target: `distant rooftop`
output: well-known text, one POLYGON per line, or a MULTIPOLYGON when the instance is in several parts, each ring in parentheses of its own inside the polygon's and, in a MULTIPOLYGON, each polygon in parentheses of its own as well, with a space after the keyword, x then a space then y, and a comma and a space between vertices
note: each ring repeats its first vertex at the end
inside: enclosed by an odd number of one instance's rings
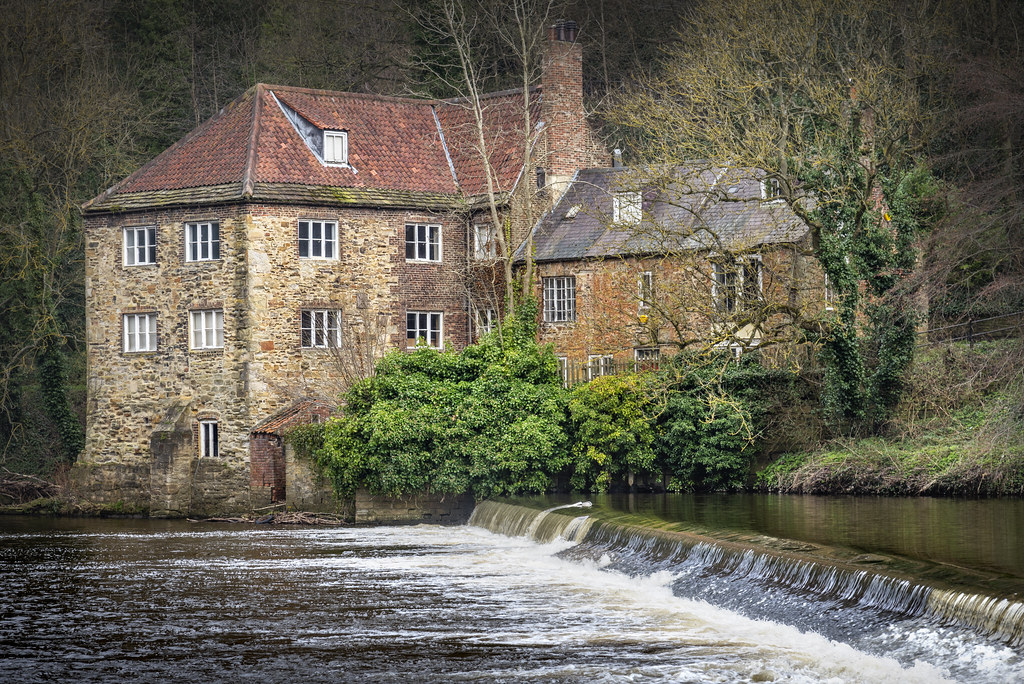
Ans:
MULTIPOLYGON (((767 201, 762 198, 761 173, 750 169, 722 169, 697 165, 676 167, 646 181, 636 172, 624 167, 581 170, 552 210, 544 215, 533 228, 534 257, 537 262, 569 261, 617 256, 637 256, 665 254, 685 250, 736 251, 758 245, 796 242, 807 234, 808 228, 785 203, 767 201), (643 217, 638 223, 625 218, 616 221, 615 197, 620 194, 620 202, 629 203, 628 193, 639 193, 643 217)), ((525 244, 516 256, 525 259, 525 244)))

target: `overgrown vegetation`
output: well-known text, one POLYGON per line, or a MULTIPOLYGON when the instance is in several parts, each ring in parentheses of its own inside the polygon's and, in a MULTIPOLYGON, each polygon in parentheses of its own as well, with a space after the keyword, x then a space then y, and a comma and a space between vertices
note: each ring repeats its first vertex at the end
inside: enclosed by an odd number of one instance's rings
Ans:
POLYGON ((780 457, 757 474, 756 485, 760 490, 796 493, 834 493, 899 495, 1024 495, 1024 349, 1018 340, 1001 340, 970 345, 961 343, 938 346, 920 354, 907 378, 907 394, 887 426, 886 436, 861 439, 839 438, 817 450, 794 452, 780 457))
POLYGON ((535 342, 535 303, 529 302, 504 323, 502 336, 494 334, 458 353, 421 348, 412 353, 392 352, 378 363, 375 375, 353 386, 345 395, 343 415, 322 426, 307 426, 292 432, 289 438, 301 452, 313 457, 341 497, 350 497, 358 487, 391 496, 423 491, 441 494, 471 492, 479 497, 539 493, 558 488, 601 491, 633 485, 711 490, 739 488, 745 482, 774 391, 785 391, 793 379, 786 373, 767 371, 750 356, 739 364, 726 360, 679 356, 667 371, 601 377, 570 389, 563 388, 557 359, 551 350, 535 342))

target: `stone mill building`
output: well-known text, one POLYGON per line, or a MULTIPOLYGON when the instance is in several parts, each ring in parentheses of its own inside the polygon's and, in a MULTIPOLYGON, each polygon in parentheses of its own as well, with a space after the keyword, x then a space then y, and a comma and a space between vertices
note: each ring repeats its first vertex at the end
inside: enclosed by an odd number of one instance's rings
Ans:
MULTIPOLYGON (((380 326, 388 346, 465 347, 487 323, 474 313, 467 292, 467 268, 475 257, 492 258, 473 223, 486 188, 481 158, 473 144, 474 120, 465 102, 377 96, 258 84, 160 155, 85 205, 88 372, 87 444, 74 473, 81 494, 99 504, 122 504, 157 515, 218 514, 249 509, 288 497, 280 474, 279 434, 265 426, 324 416, 324 403, 298 398, 331 396, 342 372, 335 348, 380 326)), ((528 170, 523 160, 523 92, 498 92, 482 98, 486 134, 499 193, 507 193, 520 183, 564 183, 581 167, 608 163, 582 113, 582 59, 571 22, 552 28, 542 81, 532 94, 534 160, 528 170)))

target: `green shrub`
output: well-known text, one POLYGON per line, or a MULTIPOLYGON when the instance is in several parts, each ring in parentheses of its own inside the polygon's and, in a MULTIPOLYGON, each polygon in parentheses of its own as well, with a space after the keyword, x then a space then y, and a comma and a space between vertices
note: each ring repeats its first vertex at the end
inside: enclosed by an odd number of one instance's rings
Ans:
POLYGON ((647 414, 650 389, 645 375, 600 376, 588 384, 578 385, 573 391, 568 405, 573 431, 571 483, 574 489, 604 491, 608 489, 613 480, 629 473, 640 474, 654 473, 655 455, 653 448, 655 437, 654 427, 647 414))
POLYGON ((350 496, 357 488, 364 487, 375 493, 394 496, 413 492, 454 493, 471 492, 479 497, 542 492, 552 487, 556 478, 569 463, 565 420, 568 394, 561 386, 557 360, 550 349, 537 346, 533 334, 534 308, 529 306, 506 321, 502 336, 490 335, 459 353, 421 348, 411 353, 391 352, 378 363, 375 376, 353 386, 347 394, 344 415, 327 423, 319 461, 341 496, 350 496))

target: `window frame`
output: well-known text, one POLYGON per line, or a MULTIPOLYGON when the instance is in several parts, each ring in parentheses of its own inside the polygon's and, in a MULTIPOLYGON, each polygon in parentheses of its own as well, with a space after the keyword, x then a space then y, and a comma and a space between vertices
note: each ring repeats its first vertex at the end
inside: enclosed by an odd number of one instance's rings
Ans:
POLYGON ((784 200, 782 189, 782 184, 779 178, 775 177, 768 177, 761 180, 760 184, 761 194, 761 199, 769 203, 780 202, 784 200))
POLYGON ((738 260, 742 262, 739 270, 740 274, 739 304, 742 308, 746 308, 752 302, 761 300, 763 293, 763 264, 761 254, 757 253, 743 256, 738 260), (756 283, 753 293, 748 283, 748 269, 752 264, 756 264, 755 269, 756 283))
POLYGON ((156 312, 145 312, 143 313, 128 313, 122 314, 122 348, 123 352, 132 354, 141 353, 152 353, 158 350, 157 316, 156 312), (128 329, 129 325, 129 318, 135 321, 135 332, 130 333, 128 329), (139 323, 143 318, 146 322, 146 332, 142 333, 139 323), (146 348, 139 348, 138 343, 144 339, 146 343, 146 348), (131 348, 130 340, 134 340, 135 348, 131 348))
POLYGON ((339 241, 338 222, 332 219, 306 218, 299 218, 297 222, 297 231, 298 253, 299 258, 305 260, 333 261, 339 259, 339 252, 338 245, 339 241), (314 237, 314 226, 320 227, 320 237, 314 237), (315 245, 319 245, 320 255, 312 254, 315 245), (331 228, 331 238, 326 237, 326 227, 331 228), (303 224, 306 224, 306 236, 303 238, 303 224), (325 253, 328 247, 332 253, 329 257, 325 253), (303 254, 304 246, 306 254, 303 254))
POLYGON ((598 377, 610 375, 614 375, 614 355, 610 354, 589 354, 587 364, 587 373, 588 381, 591 381, 598 377), (598 362, 596 366, 594 364, 595 360, 598 362))
POLYGON ((654 276, 653 271, 648 270, 639 272, 637 280, 638 310, 639 314, 647 313, 651 308, 651 303, 654 298, 654 276))
POLYGON ((660 347, 636 347, 634 350, 634 362, 636 370, 658 370, 660 365, 661 355, 660 347), (646 358, 640 358, 643 354, 646 358))
POLYGON ((419 346, 419 339, 425 339, 427 347, 440 350, 444 348, 444 315, 442 311, 406 310, 406 326, 407 348, 414 349, 419 346), (412 327, 409 326, 410 316, 416 316, 416 325, 412 327), (425 328, 419 325, 422 321, 426 322, 425 328), (437 326, 436 331, 432 325, 436 320, 437 326), (414 335, 410 337, 410 331, 416 330, 414 335), (432 338, 436 338, 436 344, 432 343, 432 338))
POLYGON ((323 154, 323 160, 325 164, 348 165, 348 150, 347 131, 325 129, 323 132, 322 144, 323 154), (328 152, 329 148, 328 139, 337 139, 341 141, 341 159, 334 158, 333 154, 329 157, 328 152))
POLYGON ((224 346, 224 313, 222 309, 194 309, 189 311, 189 350, 198 351, 222 350, 224 346), (202 344, 196 346, 196 326, 197 316, 200 323, 199 330, 202 337, 202 344), (213 327, 207 326, 207 316, 213 317, 213 327), (211 333, 213 337, 213 345, 208 338, 211 333))
POLYGON ((481 224, 474 224, 474 249, 473 253, 476 260, 493 260, 497 258, 497 232, 494 226, 488 222, 481 224), (484 233, 487 239, 481 244, 482 233, 484 233))
POLYGON ((643 209, 643 196, 641 192, 637 191, 625 191, 623 192, 616 192, 613 196, 613 222, 633 224, 640 223, 642 219, 643 209))
POLYGON ((562 386, 566 388, 569 386, 569 361, 567 355, 560 355, 556 357, 558 360, 560 374, 562 378, 562 386))
POLYGON ((198 421, 199 431, 199 459, 219 458, 219 421, 212 419, 204 419, 198 421), (212 450, 210 443, 212 440, 212 450))
POLYGON ((220 221, 199 221, 185 222, 185 260, 189 263, 197 263, 217 261, 221 261, 220 221), (207 240, 201 240, 201 230, 204 226, 209 228, 210 235, 207 240), (210 254, 204 257, 202 253, 204 246, 210 254), (195 227, 195 239, 193 239, 193 227, 195 227), (195 252, 195 258, 192 257, 195 252))
POLYGON ((157 265, 157 242, 157 229, 155 225, 148 226, 127 226, 122 229, 122 266, 127 267, 157 265), (146 238, 146 245, 140 249, 145 249, 146 261, 137 260, 139 249, 138 238, 141 232, 146 238), (128 242, 129 230, 133 236, 133 245, 129 249, 128 242), (132 262, 129 259, 129 254, 134 254, 136 261, 132 262))
POLYGON ((712 300, 717 311, 730 315, 743 311, 751 302, 760 300, 763 295, 763 261, 760 252, 736 257, 730 262, 721 258, 712 258, 712 300), (748 267, 756 263, 756 285, 754 290, 749 289, 748 267), (723 296, 723 289, 731 293, 723 296), (732 268, 726 268, 729 263, 733 264, 732 268))
POLYGON ((300 349, 340 349, 342 345, 342 326, 343 314, 341 309, 315 308, 302 308, 300 312, 300 349), (317 325, 318 320, 322 325, 317 325))
POLYGON ((474 307, 474 321, 476 328, 477 336, 481 337, 494 331, 497 326, 497 314, 495 310, 490 308, 484 309, 474 307))
POLYGON ((545 323, 570 323, 576 321, 576 278, 573 274, 565 276, 546 276, 542 278, 542 299, 543 319, 545 323))
POLYGON ((827 273, 823 273, 823 289, 824 311, 834 311, 838 300, 838 296, 827 273))
POLYGON ((432 263, 441 263, 443 259, 442 250, 442 224, 437 224, 414 222, 406 222, 405 227, 405 257, 407 262, 432 263), (424 239, 420 239, 420 228, 427 230, 424 239), (410 242, 410 229, 413 230, 413 238, 410 242), (425 257, 420 257, 421 247, 425 257), (410 245, 412 248, 413 256, 410 256, 410 245))

